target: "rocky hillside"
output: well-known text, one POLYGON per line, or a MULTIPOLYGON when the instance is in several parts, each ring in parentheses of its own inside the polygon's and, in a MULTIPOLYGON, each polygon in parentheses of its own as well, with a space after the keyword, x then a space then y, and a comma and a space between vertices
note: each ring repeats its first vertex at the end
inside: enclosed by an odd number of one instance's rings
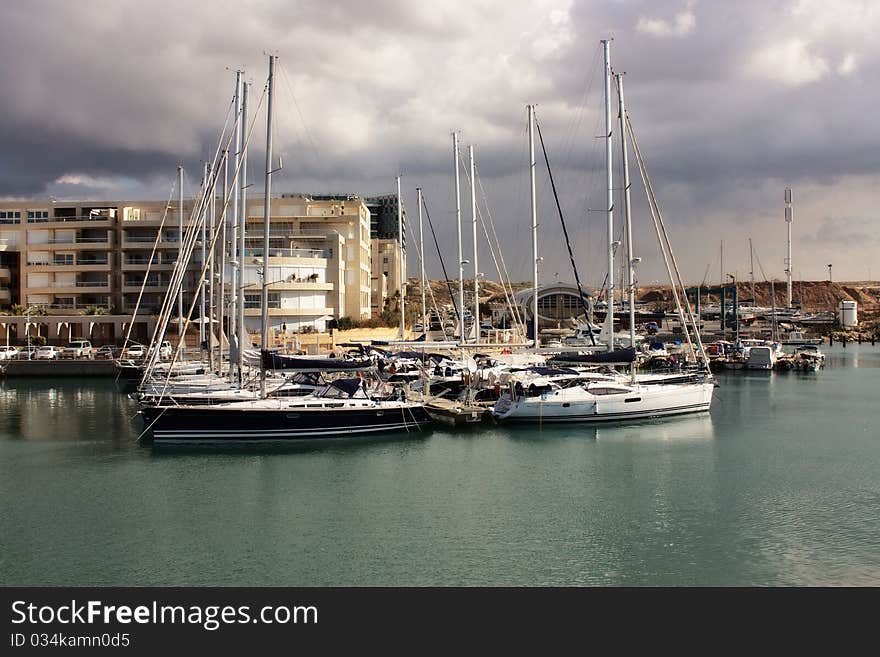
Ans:
MULTIPOLYGON (((853 282, 831 283, 827 281, 796 281, 793 285, 793 299, 800 302, 803 309, 810 312, 836 311, 838 302, 842 300, 853 300, 859 304, 859 312, 869 313, 880 312, 880 282, 853 282)), ((672 304, 671 290, 667 287, 657 287, 641 288, 640 300, 657 305, 672 304)), ((768 307, 772 305, 770 282, 755 283, 755 305, 768 307)), ((786 286, 784 282, 775 282, 775 305, 783 307, 786 303, 786 286)), ((737 283, 739 299, 750 299, 752 295, 750 283, 737 283)), ((717 300, 717 296, 712 296, 709 300, 717 300)))

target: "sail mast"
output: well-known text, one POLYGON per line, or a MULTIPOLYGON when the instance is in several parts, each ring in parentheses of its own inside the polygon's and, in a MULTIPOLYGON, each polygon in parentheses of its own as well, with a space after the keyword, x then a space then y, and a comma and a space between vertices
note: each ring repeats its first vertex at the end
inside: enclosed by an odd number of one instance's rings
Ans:
MULTIPOLYGON (((628 292, 630 347, 635 349, 635 298, 634 267, 635 261, 633 253, 633 233, 632 229, 630 181, 628 162, 627 137, 625 124, 626 116, 623 81, 623 74, 616 74, 619 107, 619 118, 621 134, 622 165, 624 181, 624 207, 627 247, 627 259, 626 268, 628 292)), ((633 360, 632 371, 633 381, 635 376, 635 365, 633 360)))
MULTIPOLYGON (((205 297, 206 280, 203 276, 199 284, 200 306, 201 318, 199 330, 200 349, 202 344, 204 344, 205 338, 206 295, 205 297)), ((204 266, 207 256, 207 247, 206 243, 207 237, 206 217, 203 216, 201 222, 201 264, 204 266)), ((203 165, 203 189, 207 201, 207 193, 209 189, 208 172, 208 165, 207 161, 203 165)), ((203 212, 208 212, 206 204, 203 208, 203 212)))
MULTIPOLYGON (((178 217, 178 266, 183 266, 181 261, 182 257, 183 242, 184 208, 184 194, 183 187, 184 173, 183 166, 179 164, 178 169, 179 198, 178 217)), ((181 339, 183 332, 183 284, 181 284, 178 294, 178 338, 181 339)))
MULTIPOLYGON (((268 277, 270 225, 271 207, 270 199, 271 195, 272 159, 272 120, 274 87, 273 86, 276 55, 269 55, 269 72, 267 86, 267 123, 266 158, 263 235, 262 266, 261 325, 261 350, 266 351, 268 347, 268 290, 269 282, 268 277)), ((261 354, 260 382, 261 386, 261 398, 266 399, 266 372, 265 361, 261 354)), ((241 339, 240 335, 239 346, 241 351, 241 339)))
POLYGON ((790 310, 792 306, 792 224, 793 217, 792 202, 792 190, 789 188, 785 188, 785 219, 787 226, 787 252, 786 265, 787 287, 787 306, 790 310))
POLYGON ((458 278, 459 288, 458 318, 459 320, 459 340, 464 341, 464 298, 463 275, 463 257, 461 223, 461 207, 460 188, 458 134, 454 130, 452 134, 453 139, 454 171, 455 197, 458 255, 458 268, 459 274, 458 278))
POLYGON ((756 298, 755 283, 754 274, 754 252, 752 242, 752 238, 749 238, 750 252, 750 280, 752 299, 752 305, 755 306, 757 305, 756 298))
POLYGON ((611 97, 611 81, 610 40, 602 40, 604 51, 605 83, 605 123, 606 155, 606 172, 607 188, 606 192, 608 268, 607 273, 607 351, 613 350, 614 310, 614 252, 613 217, 612 136, 611 97))
POLYGON ((419 243, 420 265, 420 272, 421 282, 420 286, 421 292, 421 315, 422 319, 423 333, 426 333, 428 324, 426 312, 425 268, 424 235, 423 230, 422 207, 422 191, 421 187, 417 187, 418 216, 419 222, 419 243))
POLYGON ((536 168, 534 134, 535 114, 533 105, 528 105, 528 124, 530 168, 530 183, 532 248, 533 282, 532 307, 533 335, 535 349, 539 346, 538 333, 538 254, 537 231, 536 184, 536 168))
POLYGON ((398 275, 398 281, 400 300, 400 317, 399 340, 405 340, 405 293, 406 259, 404 249, 401 192, 401 175, 396 176, 397 190, 397 208, 399 252, 398 275))
POLYGON ((210 233, 212 241, 212 247, 209 254, 208 285, 209 296, 208 303, 208 344, 209 366, 213 373, 214 367, 213 334, 215 307, 215 280, 214 276, 215 268, 215 259, 216 243, 214 239, 216 220, 216 186, 218 162, 212 166, 211 174, 212 184, 212 188, 209 211, 210 213, 210 233))
MULTIPOLYGON (((237 308, 240 292, 238 280, 238 271, 237 236, 239 212, 238 203, 238 196, 233 190, 232 199, 232 219, 229 223, 230 257, 230 295, 229 318, 229 335, 230 345, 237 334, 236 326, 237 308)), ((239 181, 241 151, 240 146, 243 129, 241 117, 241 93, 242 71, 237 69, 234 98, 236 119, 235 128, 235 135, 233 147, 234 153, 234 165, 231 185, 234 191, 239 181)), ((230 361, 229 374, 231 379, 233 377, 234 369, 230 361)), ((240 340, 235 339, 235 343, 240 353, 240 340)), ((239 383, 241 380, 241 373, 239 369, 239 383)))
MULTIPOLYGON (((219 246, 220 260, 218 269, 219 273, 218 331, 219 353, 219 374, 223 376, 223 339, 226 334, 225 319, 225 307, 226 249, 225 240, 219 246)), ((229 186, 228 175, 229 161, 227 148, 224 152, 223 161, 223 203, 220 220, 221 225, 220 234, 225 236, 227 228, 226 221, 228 192, 229 186)))
POLYGON ((474 299, 474 315, 475 337, 475 344, 479 344, 480 332, 479 287, 478 258, 477 223, 476 188, 474 153, 473 145, 469 145, 468 152, 469 152, 471 195, 471 202, 473 245, 474 299))
POLYGON ((235 331, 238 336, 238 345, 237 364, 239 375, 239 386, 243 387, 244 344, 247 333, 245 326, 244 273, 246 225, 247 218, 246 203, 247 173, 247 146, 248 142, 247 127, 247 108, 249 83, 242 81, 241 90, 241 129, 238 150, 240 157, 239 189, 238 194, 240 200, 237 236, 239 257, 237 262, 238 272, 238 288, 236 292, 240 301, 236 309, 237 313, 236 321, 237 325, 235 331))

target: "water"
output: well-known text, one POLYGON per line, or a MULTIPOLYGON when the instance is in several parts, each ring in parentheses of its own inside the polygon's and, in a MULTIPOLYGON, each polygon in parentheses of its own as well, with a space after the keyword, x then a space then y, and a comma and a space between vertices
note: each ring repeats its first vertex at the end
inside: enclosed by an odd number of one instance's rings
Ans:
POLYGON ((880 577, 880 434, 877 428, 880 348, 851 345, 829 349, 826 369, 819 373, 723 373, 711 415, 613 427, 495 428, 481 433, 438 430, 419 438, 378 439, 287 450, 165 453, 135 444, 141 426, 133 404, 105 380, 5 381, 0 388, 0 585, 879 585, 880 577))

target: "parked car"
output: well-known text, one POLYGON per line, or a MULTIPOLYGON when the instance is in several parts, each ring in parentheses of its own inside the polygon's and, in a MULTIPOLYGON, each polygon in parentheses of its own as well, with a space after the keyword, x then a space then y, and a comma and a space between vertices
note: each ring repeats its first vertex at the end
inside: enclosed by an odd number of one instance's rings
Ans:
POLYGON ((146 350, 144 346, 140 344, 135 343, 128 346, 123 353, 123 357, 130 359, 140 359, 144 358, 146 354, 146 350))
POLYGON ((19 353, 19 349, 13 346, 4 346, 0 348, 0 360, 12 359, 16 357, 19 353))
POLYGON ((71 341, 63 351, 62 356, 66 358, 91 358, 92 354, 92 344, 87 340, 71 341))
POLYGON ((47 359, 52 360, 59 359, 61 354, 61 350, 53 346, 40 346, 36 353, 36 359, 47 359))
POLYGON ((38 348, 35 346, 31 346, 29 347, 21 347, 18 351, 18 353, 13 357, 17 360, 30 360, 35 358, 38 348))
POLYGON ((111 359, 115 357, 117 350, 113 345, 102 345, 94 351, 95 357, 111 359))
POLYGON ((424 327, 422 323, 416 323, 413 327, 413 331, 419 333, 424 331, 424 327))

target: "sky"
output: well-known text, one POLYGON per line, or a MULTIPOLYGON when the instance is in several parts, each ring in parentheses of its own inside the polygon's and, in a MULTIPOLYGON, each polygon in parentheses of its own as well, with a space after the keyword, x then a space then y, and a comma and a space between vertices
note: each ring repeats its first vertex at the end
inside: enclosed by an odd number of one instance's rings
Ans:
MULTIPOLYGON (((273 178, 273 192, 380 194, 395 191, 395 175, 402 174, 404 203, 417 233, 416 186, 421 186, 448 267, 454 270, 457 257, 451 131, 459 131, 463 155, 474 145, 481 213, 492 217, 511 278, 524 281, 532 275, 526 104, 535 104, 581 279, 599 287, 606 274, 604 84, 600 40, 611 38, 612 69, 624 74, 625 102, 682 274, 689 283, 716 283, 723 273, 747 280, 753 239, 756 280, 784 278, 786 239, 783 198, 787 186, 794 194, 793 267, 795 279, 826 280, 831 262, 835 281, 880 278, 877 191, 880 187, 880 129, 875 118, 880 94, 880 3, 848 0, 702 1, 451 0, 432 3, 396 0, 277 0, 189 2, 109 0, 35 0, 0 4, 4 37, 0 42, 0 198, 167 199, 180 161, 188 172, 187 192, 191 194, 224 129, 237 67, 251 83, 252 137, 249 159, 251 195, 263 188, 267 54, 277 54, 274 143, 284 167, 273 178)), ((541 280, 573 278, 539 143, 537 176, 541 280)), ((635 251, 639 283, 667 282, 634 157, 630 153, 635 251)), ((623 225, 621 155, 615 94, 613 135, 616 240, 623 225)), ((462 209, 465 259, 472 259, 470 192, 462 169, 462 209)), ((499 278, 484 239, 479 239, 479 271, 492 280, 499 278)), ((425 246, 429 276, 441 273, 435 252, 425 246)), ((414 240, 409 247, 410 274, 419 271, 414 240)))

